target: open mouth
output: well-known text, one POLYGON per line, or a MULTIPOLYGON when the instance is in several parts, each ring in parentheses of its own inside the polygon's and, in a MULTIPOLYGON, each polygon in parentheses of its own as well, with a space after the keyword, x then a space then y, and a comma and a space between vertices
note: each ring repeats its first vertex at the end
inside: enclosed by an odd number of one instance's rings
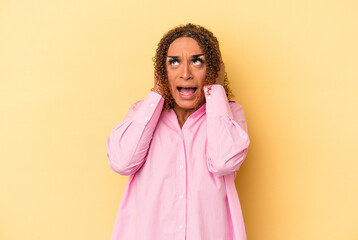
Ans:
POLYGON ((198 87, 177 87, 178 90, 180 94, 186 96, 190 96, 194 94, 196 92, 197 88, 198 87))

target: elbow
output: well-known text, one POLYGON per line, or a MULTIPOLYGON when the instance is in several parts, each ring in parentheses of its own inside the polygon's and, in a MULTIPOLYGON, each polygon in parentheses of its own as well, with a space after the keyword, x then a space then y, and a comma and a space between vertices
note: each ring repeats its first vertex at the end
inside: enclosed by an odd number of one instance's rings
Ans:
MULTIPOLYGON (((208 166, 209 173, 210 172, 217 177, 219 177, 230 174, 230 173, 235 172, 230 169, 226 167, 210 164, 208 166)), ((210 161, 210 159, 207 160, 210 161)))
POLYGON ((107 140, 107 160, 110 167, 113 171, 119 174, 124 176, 128 176, 134 173, 136 170, 135 168, 131 167, 126 163, 130 163, 130 159, 128 155, 128 150, 127 153, 123 151, 122 153, 118 147, 112 146, 111 140, 109 137, 107 140))
POLYGON ((134 171, 126 166, 123 165, 118 162, 120 161, 113 161, 109 156, 107 152, 107 157, 108 163, 111 169, 115 172, 123 176, 128 176, 134 173, 134 171))
POLYGON ((217 157, 216 159, 212 158, 207 158, 208 170, 214 175, 219 177, 222 176, 234 173, 239 170, 239 169, 247 155, 248 149, 249 148, 244 149, 238 153, 230 157, 217 157))
MULTIPOLYGON (((209 171, 216 176, 221 176, 231 174, 237 171, 243 162, 246 157, 250 143, 250 139, 246 131, 240 127, 234 130, 230 130, 226 132, 228 134, 219 134, 223 137, 221 139, 217 139, 211 138, 208 147, 208 151, 207 162, 209 171)), ((237 124, 234 122, 235 126, 237 124)))

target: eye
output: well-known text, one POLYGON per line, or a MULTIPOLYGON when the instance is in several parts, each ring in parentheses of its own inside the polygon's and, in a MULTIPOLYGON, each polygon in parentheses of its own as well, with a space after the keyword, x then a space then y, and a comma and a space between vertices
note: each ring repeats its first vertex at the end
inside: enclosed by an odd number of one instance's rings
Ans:
POLYGON ((199 66, 203 64, 205 62, 200 58, 195 58, 192 60, 194 65, 199 66))
POLYGON ((168 61, 170 65, 177 66, 179 64, 179 60, 177 59, 171 58, 173 59, 169 59, 169 61, 168 61))

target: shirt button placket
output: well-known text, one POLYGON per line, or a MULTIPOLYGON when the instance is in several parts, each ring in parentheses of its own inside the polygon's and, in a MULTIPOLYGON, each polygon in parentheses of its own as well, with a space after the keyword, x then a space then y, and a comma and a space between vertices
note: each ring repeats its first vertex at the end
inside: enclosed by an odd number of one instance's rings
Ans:
POLYGON ((182 140, 180 148, 180 152, 178 155, 176 173, 177 171, 177 190, 176 194, 177 198, 177 205, 178 209, 177 218, 177 228, 178 234, 176 234, 176 239, 174 240, 184 240, 186 236, 186 213, 187 209, 186 202, 186 170, 185 166, 186 162, 186 154, 184 138, 184 134, 182 134, 182 140))

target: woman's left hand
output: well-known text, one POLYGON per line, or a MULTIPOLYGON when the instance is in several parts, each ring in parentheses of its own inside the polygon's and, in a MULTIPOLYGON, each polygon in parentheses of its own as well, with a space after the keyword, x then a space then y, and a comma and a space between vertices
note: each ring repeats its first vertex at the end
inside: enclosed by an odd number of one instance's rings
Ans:
POLYGON ((223 62, 224 61, 221 61, 220 68, 219 73, 218 71, 218 76, 216 80, 216 84, 218 84, 223 85, 224 81, 225 71, 225 66, 223 62))

